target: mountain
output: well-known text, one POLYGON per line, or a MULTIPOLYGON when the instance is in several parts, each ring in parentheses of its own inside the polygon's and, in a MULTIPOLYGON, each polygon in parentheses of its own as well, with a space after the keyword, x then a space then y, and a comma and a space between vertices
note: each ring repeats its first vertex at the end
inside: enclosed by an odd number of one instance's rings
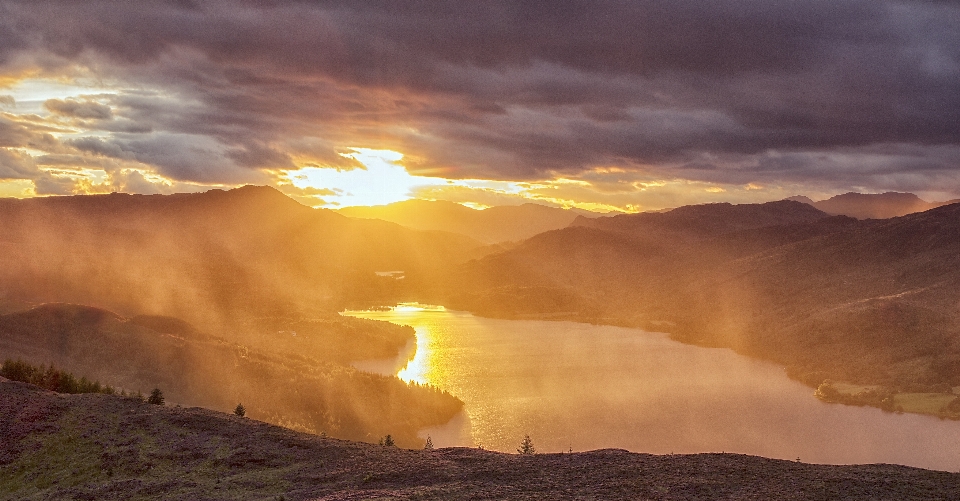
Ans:
POLYGON ((890 465, 818 465, 733 454, 663 455, 636 454, 614 449, 585 452, 520 456, 466 448, 411 450, 307 435, 257 421, 198 408, 150 405, 133 398, 94 394, 60 395, 0 378, 0 499, 96 499, 100 500, 195 499, 345 500, 350 499, 503 499, 507 500, 564 499, 836 499, 847 498, 903 501, 960 498, 960 479, 957 474, 890 465))
POLYGON ((331 211, 305 207, 272 188, 253 187, 172 195, 99 195, 0 200, 0 354, 37 364, 51 363, 129 390, 163 389, 172 401, 229 411, 241 400, 255 417, 292 427, 372 442, 387 432, 408 446, 422 443, 415 430, 445 422, 460 410, 460 402, 450 395, 357 371, 349 365, 360 360, 393 358, 413 340, 413 332, 373 321, 344 318, 336 313, 350 303, 364 304, 402 301, 409 286, 432 281, 440 266, 452 266, 484 253, 483 245, 463 235, 434 231, 417 231, 384 221, 351 219, 331 211))
POLYGON ((536 234, 565 227, 578 217, 597 218, 602 214, 576 209, 563 209, 530 203, 514 206, 498 206, 480 210, 475 210, 453 202, 442 201, 408 200, 387 205, 367 207, 349 207, 336 210, 341 214, 354 218, 377 219, 393 222, 411 228, 421 230, 436 230, 460 233, 489 244, 526 239, 536 234))
POLYGON ((424 442, 416 434, 421 428, 443 424, 462 410, 462 403, 453 396, 431 388, 405 384, 397 378, 363 373, 348 366, 351 361, 398 356, 400 349, 413 340, 413 329, 388 324, 341 317, 307 320, 287 320, 260 327, 261 342, 242 344, 203 332, 176 318, 151 316, 123 317, 107 310, 80 305, 48 304, 25 311, 0 316, 0 352, 5 358, 26 360, 36 365, 46 363, 127 391, 148 394, 154 387, 162 390, 168 402, 229 411, 242 402, 250 417, 304 431, 373 442, 385 434, 392 434, 400 445, 419 447, 424 442))
POLYGON ((569 228, 539 234, 514 248, 460 265, 456 273, 451 273, 445 291, 431 291, 433 301, 484 315, 513 318, 554 318, 633 326, 670 332, 675 339, 698 344, 727 347, 784 365, 792 376, 816 388, 829 381, 876 386, 864 403, 947 416, 960 415, 960 409, 914 406, 908 395, 941 394, 943 403, 954 400, 950 388, 960 385, 960 214, 960 203, 896 218, 860 221, 847 216, 830 216, 798 201, 733 206, 718 204, 686 207, 665 213, 625 215, 591 221, 579 220, 569 228))
POLYGON ((851 192, 839 195, 815 203, 811 199, 802 196, 792 197, 788 199, 807 203, 831 215, 845 215, 861 219, 886 219, 929 210, 940 206, 958 202, 957 200, 946 202, 927 202, 911 193, 888 192, 880 194, 864 194, 851 192))
POLYGON ((814 205, 815 203, 813 200, 808 197, 800 195, 796 195, 798 196, 794 196, 786 198, 785 200, 799 202, 811 205, 814 205))
POLYGON ((175 316, 199 325, 237 325, 249 317, 311 314, 336 311, 351 301, 398 300, 406 283, 428 279, 437 265, 450 265, 483 254, 482 244, 460 234, 412 230, 384 221, 352 219, 328 210, 307 208, 271 188, 250 186, 227 191, 214 190, 197 194, 157 195, 120 194, 0 200, 0 301, 69 302, 99 306, 127 315, 156 314, 175 316), (376 275, 377 271, 404 271, 405 281, 376 275))
POLYGON ((761 204, 748 204, 734 205, 727 203, 720 203, 686 206, 663 212, 653 213, 623 214, 605 218, 593 219, 579 217, 570 225, 623 233, 642 234, 652 233, 660 235, 668 234, 690 238, 705 238, 734 231, 813 221, 827 217, 827 214, 801 203, 789 201, 780 201, 761 204))

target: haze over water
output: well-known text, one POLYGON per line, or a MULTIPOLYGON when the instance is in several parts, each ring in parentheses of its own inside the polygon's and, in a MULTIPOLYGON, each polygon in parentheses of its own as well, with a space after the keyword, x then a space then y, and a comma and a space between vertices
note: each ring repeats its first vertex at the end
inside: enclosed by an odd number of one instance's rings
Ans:
POLYGON ((576 451, 613 448, 652 453, 732 452, 818 463, 891 463, 953 471, 960 469, 960 423, 919 415, 886 413, 878 409, 824 403, 813 397, 813 390, 788 378, 780 366, 735 354, 727 349, 695 347, 672 341, 666 335, 634 329, 566 322, 486 319, 460 312, 403 305, 388 311, 348 311, 343 314, 415 327, 417 335, 416 356, 406 364, 410 353, 401 354, 401 359, 357 364, 361 369, 399 374, 403 380, 427 383, 451 392, 465 402, 465 416, 442 428, 427 430, 437 446, 476 446, 513 453, 524 434, 530 434, 539 452, 576 451))

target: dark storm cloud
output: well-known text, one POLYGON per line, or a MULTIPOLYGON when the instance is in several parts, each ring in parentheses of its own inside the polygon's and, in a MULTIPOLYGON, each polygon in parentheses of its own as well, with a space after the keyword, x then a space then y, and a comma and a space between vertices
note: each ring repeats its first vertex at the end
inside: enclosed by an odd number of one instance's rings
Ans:
POLYGON ((827 183, 892 169, 932 181, 960 161, 955 148, 928 150, 960 144, 960 9, 955 2, 901 2, 870 0, 738 1, 451 1, 179 2, 0 2, 0 63, 29 56, 46 69, 78 64, 148 90, 120 95, 107 109, 125 129, 109 142, 177 179, 208 180, 237 176, 236 169, 289 167, 298 153, 346 166, 337 149, 349 146, 394 148, 418 159, 418 168, 443 168, 460 177, 536 178, 550 171, 573 174, 597 165, 643 166, 669 176, 746 180, 811 179, 827 183), (816 160, 833 151, 845 159, 862 153, 863 164, 816 160), (878 150, 896 144, 896 153, 878 150))

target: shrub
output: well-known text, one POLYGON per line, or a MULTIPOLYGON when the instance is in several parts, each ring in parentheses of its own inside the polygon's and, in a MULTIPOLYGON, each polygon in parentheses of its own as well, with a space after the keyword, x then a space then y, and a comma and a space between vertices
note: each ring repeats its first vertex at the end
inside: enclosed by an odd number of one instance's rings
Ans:
POLYGON ((235 409, 234 408, 234 413, 236 416, 243 417, 245 416, 245 409, 243 405, 239 403, 238 403, 235 409))
POLYGON ((433 450, 434 446, 431 438, 428 434, 428 436, 425 443, 424 449, 427 450, 433 450))
POLYGON ((150 395, 147 400, 147 403, 157 405, 164 405, 164 399, 161 389, 156 388, 152 390, 150 395))

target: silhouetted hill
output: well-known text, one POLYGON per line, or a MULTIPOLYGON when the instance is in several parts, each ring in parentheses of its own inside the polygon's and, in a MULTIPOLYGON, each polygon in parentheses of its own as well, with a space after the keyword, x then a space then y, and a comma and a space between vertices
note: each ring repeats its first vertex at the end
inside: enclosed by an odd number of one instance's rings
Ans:
MULTIPOLYGON (((860 221, 846 216, 830 216, 795 201, 749 206, 707 205, 682 208, 662 214, 640 214, 579 222, 569 228, 540 234, 507 251, 464 264, 450 276, 446 291, 433 291, 432 301, 490 316, 560 318, 645 327, 670 332, 674 338, 693 343, 729 347, 746 354, 774 360, 788 367, 791 375, 815 387, 827 379, 884 386, 886 393, 945 393, 960 382, 960 203, 893 219, 860 221)), ((927 410, 939 415, 960 415, 960 408, 927 410)))
POLYGON ((355 218, 378 219, 394 222, 410 228, 422 230, 439 230, 464 234, 482 242, 491 243, 522 240, 542 232, 565 227, 578 217, 600 217, 601 214, 575 209, 563 209, 530 203, 514 206, 498 206, 480 210, 475 210, 453 202, 441 201, 409 200, 382 206, 364 207, 350 207, 339 209, 338 213, 355 218))
POLYGON ((486 252, 477 241, 452 233, 415 231, 384 221, 351 219, 328 210, 308 208, 268 187, 246 187, 228 191, 214 190, 201 194, 135 195, 121 194, 0 200, 0 297, 23 299, 39 303, 56 301, 98 305, 124 313, 170 315, 198 324, 235 324, 244 317, 308 314, 339 309, 352 300, 398 300, 405 282, 377 276, 376 271, 405 271, 407 281, 426 280, 437 266, 455 264, 486 252))
POLYGON ((263 336, 258 344, 241 344, 201 333, 185 322, 173 318, 140 316, 128 319, 102 309, 70 304, 48 304, 23 312, 0 315, 0 354, 5 358, 20 358, 35 364, 50 364, 127 391, 149 392, 154 388, 161 388, 169 402, 229 411, 242 402, 251 417, 305 431, 374 442, 383 435, 393 434, 401 445, 420 446, 423 442, 415 434, 421 428, 445 423, 460 411, 463 404, 454 397, 431 388, 409 385, 397 379, 360 372, 346 365, 354 360, 394 357, 413 337, 412 329, 379 322, 340 317, 307 321, 287 321, 260 331, 263 336))
POLYGON ((851 192, 833 197, 826 200, 815 202, 808 198, 801 196, 793 197, 786 199, 807 203, 831 215, 844 215, 862 219, 886 219, 924 211, 944 205, 948 205, 958 201, 940 202, 928 202, 923 200, 911 193, 888 192, 881 194, 864 194, 851 192))
POLYGON ((800 195, 796 195, 796 196, 789 197, 784 200, 793 201, 804 203, 811 205, 814 205, 814 201, 808 197, 800 195))
POLYGON ((96 394, 60 395, 0 379, 0 499, 96 499, 100 500, 195 499, 347 500, 352 499, 455 499, 555 500, 572 499, 660 499, 683 500, 720 499, 859 499, 905 501, 960 498, 960 475, 891 465, 834 466, 818 465, 732 454, 650 455, 611 449, 587 452, 524 456, 461 448, 410 450, 319 437, 204 409, 149 405, 135 399, 96 394))
POLYGON ((616 232, 637 234, 652 233, 660 235, 670 234, 674 237, 700 239, 734 231, 814 221, 826 217, 824 213, 806 204, 792 201, 780 201, 761 204, 747 204, 735 205, 724 203, 684 206, 665 212, 652 213, 624 214, 606 218, 590 219, 579 217, 570 225, 587 227, 616 232))

